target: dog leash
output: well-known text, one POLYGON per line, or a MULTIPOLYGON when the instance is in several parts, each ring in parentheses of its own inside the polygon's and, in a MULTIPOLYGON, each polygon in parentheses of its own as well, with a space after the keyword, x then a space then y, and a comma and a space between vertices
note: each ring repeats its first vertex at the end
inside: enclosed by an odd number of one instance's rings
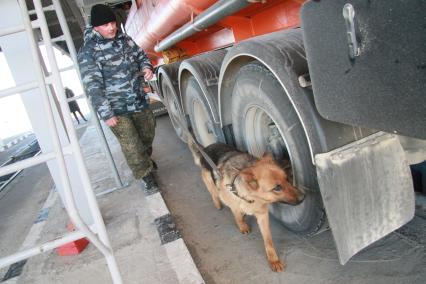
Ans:
MULTIPOLYGON (((190 127, 185 127, 181 121, 177 119, 176 121, 178 124, 187 135, 189 140, 190 139, 191 139, 197 149, 201 154, 212 169, 215 175, 217 175, 220 179, 224 178, 220 171, 216 165, 206 152, 203 150, 203 146, 198 143, 193 133, 190 129, 190 127)), ((254 200, 248 200, 245 198, 239 195, 236 189, 235 185, 235 181, 239 174, 237 173, 233 178, 231 183, 225 185, 227 189, 237 197, 246 202, 250 204, 254 202, 254 200)))
POLYGON ((215 175, 216 175, 220 178, 224 178, 223 177, 220 171, 216 165, 206 152, 203 149, 202 145, 199 144, 196 139, 195 136, 188 126, 185 127, 182 122, 178 119, 174 120, 176 121, 188 137, 190 139, 191 139, 194 144, 203 157, 212 169, 215 175))
POLYGON ((216 165, 206 152, 204 151, 202 146, 196 141, 194 137, 191 136, 191 138, 199 151, 210 166, 212 169, 215 175, 217 175, 221 180, 223 177, 220 171, 216 165))

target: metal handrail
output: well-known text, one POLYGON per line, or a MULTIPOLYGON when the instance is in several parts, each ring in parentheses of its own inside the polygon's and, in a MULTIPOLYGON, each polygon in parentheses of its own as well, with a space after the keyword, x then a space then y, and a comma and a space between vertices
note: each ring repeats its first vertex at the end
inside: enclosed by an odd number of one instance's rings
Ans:
POLYGON ((74 241, 85 237, 85 234, 81 231, 74 231, 54 240, 45 243, 26 250, 22 251, 0 259, 0 267, 4 267, 12 264, 26 259, 44 252, 54 249, 58 247, 74 241))
MULTIPOLYGON (((52 5, 48 5, 50 6, 43 7, 43 11, 54 11, 54 6, 52 5)), ((29 10, 29 14, 28 12, 29 15, 34 15, 36 14, 36 10, 29 10)))
POLYGON ((52 153, 48 153, 42 154, 36 157, 28 158, 23 160, 0 168, 0 176, 6 175, 15 172, 19 170, 37 165, 55 159, 55 153, 51 152, 52 153))
POLYGON ((73 65, 65 67, 61 69, 60 68, 60 72, 63 72, 75 69, 75 66, 73 65))
POLYGON ((25 30, 25 27, 23 25, 19 25, 17 26, 5 28, 1 28, 0 31, 0 36, 4 36, 17 33, 17 32, 21 32, 25 30))
MULTIPOLYGON (((84 164, 83 158, 74 127, 70 116, 65 116, 64 121, 70 143, 63 150, 55 123, 52 107, 46 85, 46 79, 40 66, 42 66, 38 52, 38 46, 33 34, 33 26, 39 26, 40 27, 43 40, 46 46, 47 56, 53 71, 49 77, 49 83, 55 86, 59 94, 58 98, 61 111, 65 114, 69 108, 66 100, 58 66, 54 54, 52 43, 42 5, 40 0, 33 0, 34 5, 37 16, 37 25, 32 24, 29 18, 29 12, 25 0, 18 0, 27 37, 30 43, 31 54, 35 62, 40 67, 35 70, 38 86, 40 91, 43 104, 46 111, 47 121, 53 144, 53 152, 29 159, 29 161, 22 161, 1 170, 5 172, 18 169, 22 167, 26 168, 29 164, 49 159, 56 158, 63 190, 64 205, 71 221, 79 230, 66 236, 33 248, 31 248, 7 257, 0 258, 0 268, 12 263, 38 254, 44 251, 55 248, 82 237, 86 237, 102 252, 106 259, 113 282, 121 284, 122 280, 107 234, 105 226, 84 164), (95 229, 99 237, 83 221, 77 209, 71 187, 70 180, 65 162, 65 156, 66 152, 74 155, 78 170, 82 183, 84 191, 94 223, 95 229), (69 147, 72 150, 65 150, 69 147)), ((61 9, 61 13, 57 15, 64 20, 64 16, 61 9)), ((14 32, 19 32, 19 29, 15 29, 14 32)), ((58 2, 56 7, 61 5, 58 2)))
MULTIPOLYGON (((109 249, 102 243, 99 240, 96 236, 87 226, 83 221, 77 210, 71 189, 70 181, 67 171, 63 152, 57 129, 55 123, 44 76, 41 69, 37 67, 36 71, 36 75, 44 106, 47 111, 47 117, 48 127, 53 131, 51 132, 54 151, 57 161, 62 184, 64 191, 65 207, 73 224, 85 233, 85 234, 94 245, 105 254, 110 253, 109 249)), ((30 42, 31 53, 35 62, 38 66, 42 65, 38 56, 37 44, 32 34, 32 28, 30 31, 30 21, 28 17, 23 17, 25 24, 28 38, 30 42)), ((49 62, 56 64, 56 61, 54 57, 52 45, 47 41, 45 41, 49 62)), ((45 21, 44 15, 39 1, 35 0, 34 3, 38 18, 40 24, 40 20, 45 21)), ((25 0, 19 0, 23 15, 28 14, 25 0)), ((42 26, 44 22, 41 22, 40 26, 43 38, 46 37, 47 25, 42 26)), ((58 72, 52 71, 53 77, 57 80, 56 84, 59 84, 59 91, 61 91, 61 85, 60 78, 57 78, 56 73, 58 72)), ((66 117, 69 119, 65 119, 65 125, 68 131, 76 133, 68 126, 70 118, 66 117)), ((51 69, 55 69, 54 65, 51 69)), ((71 145, 74 143, 71 140, 71 145)))
POLYGON ((34 81, 35 82, 30 82, 6 89, 0 91, 0 98, 2 98, 19 93, 33 89, 37 88, 38 87, 38 83, 34 81))
MULTIPOLYGON (((99 238, 90 230, 80 217, 76 208, 71 190, 69 178, 67 174, 64 158, 61 152, 61 145, 56 131, 54 137, 54 147, 58 157, 59 168, 65 190, 64 195, 67 204, 66 208, 71 220, 77 228, 84 232, 89 240, 104 254, 114 283, 122 283, 121 276, 107 235, 105 226, 97 204, 96 198, 91 187, 90 181, 84 164, 76 133, 70 116, 64 116, 64 120, 71 144, 73 152, 76 157, 76 161, 77 167, 92 216, 97 227, 99 238)), ((65 95, 52 45, 50 36, 41 2, 40 0, 33 0, 38 19, 41 21, 40 27, 43 40, 45 43, 47 54, 50 64, 58 95, 60 106, 63 113, 69 112, 68 104, 65 99, 65 95)), ((42 92, 45 98, 44 102, 46 106, 50 107, 48 99, 46 86, 43 84, 42 92)), ((53 115, 51 112, 49 116, 49 124, 54 127, 53 115)), ((58 19, 65 19, 64 14, 58 13, 58 19)), ((37 45, 34 41, 32 46, 34 51, 37 45)), ((20 0, 24 5, 26 0, 20 0)), ((42 81, 44 76, 41 76, 42 81)), ((42 75, 40 70, 39 74, 42 75)))
MULTIPOLYGON (((2 183, 1 182, 0 189, 0 194, 4 188, 11 182, 12 182, 14 178, 20 174, 23 170, 23 169, 19 170, 18 170, 11 175, 7 180, 2 183)), ((10 159, 1 165, 0 166, 0 170, 2 166, 3 168, 3 165, 7 165, 12 159, 11 157, 10 159)), ((41 153, 41 151, 39 151, 32 157, 36 157, 40 155, 41 153)), ((0 173, 0 176, 4 175, 0 173)), ((1 196, 0 198, 1 200, 1 196)))

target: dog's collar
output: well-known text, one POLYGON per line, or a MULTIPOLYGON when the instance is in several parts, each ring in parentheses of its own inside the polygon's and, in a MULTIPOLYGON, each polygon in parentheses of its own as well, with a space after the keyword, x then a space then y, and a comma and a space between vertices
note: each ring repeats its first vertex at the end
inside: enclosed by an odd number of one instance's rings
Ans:
POLYGON ((235 185, 235 181, 239 174, 237 173, 233 178, 231 183, 230 184, 226 184, 226 188, 232 193, 239 198, 250 204, 254 202, 254 200, 248 200, 245 198, 239 195, 235 185))

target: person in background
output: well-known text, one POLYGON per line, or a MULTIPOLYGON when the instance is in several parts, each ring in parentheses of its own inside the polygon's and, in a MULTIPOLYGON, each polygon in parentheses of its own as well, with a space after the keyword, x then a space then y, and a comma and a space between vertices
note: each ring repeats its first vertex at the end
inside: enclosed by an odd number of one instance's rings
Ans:
POLYGON ((145 52, 129 37, 117 29, 116 17, 110 7, 102 4, 92 6, 90 21, 91 25, 86 28, 83 45, 78 54, 78 62, 85 90, 90 99, 92 104, 102 120, 107 124, 118 139, 127 162, 135 178, 142 180, 142 184, 147 192, 159 190, 152 171, 157 167, 151 158, 153 141, 155 133, 155 117, 150 109, 144 92, 141 86, 142 77, 149 81, 153 76, 153 68, 145 52))
MULTIPOLYGON (((74 116, 79 125, 80 123, 80 122, 77 116, 77 113, 79 113, 81 117, 84 121, 88 121, 87 120, 82 113, 77 102, 74 100, 68 102, 70 110, 70 111, 74 116)), ((65 90, 66 97, 67 99, 75 97, 74 96, 74 94, 72 90, 66 87, 65 90)))

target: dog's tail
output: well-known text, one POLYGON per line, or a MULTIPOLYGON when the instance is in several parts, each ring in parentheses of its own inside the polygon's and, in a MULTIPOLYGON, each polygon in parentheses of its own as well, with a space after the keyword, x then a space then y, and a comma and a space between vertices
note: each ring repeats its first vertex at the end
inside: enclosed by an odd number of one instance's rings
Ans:
POLYGON ((194 163, 199 166, 201 166, 201 162, 200 161, 202 157, 201 151, 200 153, 198 146, 199 147, 200 147, 194 139, 193 137, 188 137, 188 144, 189 148, 191 151, 194 159, 194 163))

